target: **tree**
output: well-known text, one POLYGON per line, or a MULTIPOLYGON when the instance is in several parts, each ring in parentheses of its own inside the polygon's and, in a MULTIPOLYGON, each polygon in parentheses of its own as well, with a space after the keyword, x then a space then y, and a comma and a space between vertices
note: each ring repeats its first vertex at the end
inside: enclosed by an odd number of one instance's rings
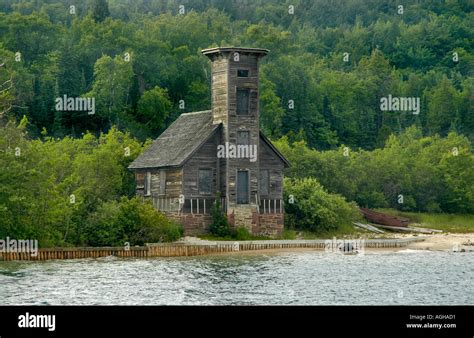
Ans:
POLYGON ((453 124, 457 124, 459 122, 459 118, 457 105, 458 99, 458 93, 450 81, 447 77, 443 77, 439 84, 428 94, 429 100, 427 118, 427 126, 431 134, 439 133, 446 136, 448 132, 453 124))
POLYGON ((1 62, 0 69, 0 118, 4 116, 10 112, 13 105, 14 97, 12 93, 14 88, 13 75, 13 71, 7 68, 7 66, 5 62, 0 61, 1 62))
POLYGON ((152 89, 145 92, 138 102, 137 111, 137 119, 145 128, 149 130, 151 135, 156 136, 161 132, 164 126, 164 123, 169 114, 172 104, 168 97, 168 91, 157 86, 152 89))
POLYGON ((461 128, 462 132, 468 137, 474 145, 474 115, 472 112, 472 107, 474 107, 474 82, 473 78, 469 78, 463 81, 462 86, 463 90, 460 94, 460 104, 461 128))
POLYGON ((275 84, 263 77, 261 79, 260 100, 261 104, 260 113, 260 119, 261 127, 267 136, 276 137, 281 137, 282 119, 285 113, 284 109, 282 107, 281 99, 277 96, 275 92, 276 88, 275 84))
POLYGON ((108 4, 106 0, 94 0, 93 3, 92 15, 94 20, 97 22, 101 22, 105 20, 110 14, 108 4))
POLYGON ((310 149, 302 142, 289 143, 285 137, 274 143, 293 165, 286 172, 287 177, 301 179, 308 177, 315 178, 331 193, 336 193, 365 207, 390 207, 402 210, 437 212, 470 212, 471 208, 474 182, 472 171, 468 169, 474 157, 469 140, 465 137, 453 132, 444 138, 437 136, 424 137, 421 129, 413 126, 398 136, 390 135, 383 148, 371 151, 353 150, 342 146, 338 149, 323 152, 310 149), (399 202, 401 194, 403 201, 399 202))
POLYGON ((280 131, 283 135, 288 133, 294 141, 299 135, 303 135, 309 146, 314 147, 329 147, 337 142, 335 133, 331 131, 328 122, 324 120, 322 113, 322 102, 320 88, 317 87, 315 79, 308 73, 306 65, 310 62, 307 54, 299 57, 287 56, 280 57, 275 63, 262 66, 261 71, 266 79, 276 85, 276 94, 281 100, 285 113, 282 117, 281 122, 282 127, 280 131))
POLYGON ((5 118, 7 120, 13 116, 20 117, 24 115, 28 115, 28 109, 31 104, 33 96, 33 77, 24 66, 24 62, 15 62, 15 54, 3 48, 0 42, 0 119, 5 118))
POLYGON ((129 96, 129 92, 132 82, 133 73, 132 62, 128 62, 118 55, 113 58, 104 54, 100 59, 97 60, 94 66, 94 80, 91 91, 86 95, 96 99, 96 109, 98 117, 107 120, 109 127, 119 123, 119 116, 124 110, 127 105, 129 96))

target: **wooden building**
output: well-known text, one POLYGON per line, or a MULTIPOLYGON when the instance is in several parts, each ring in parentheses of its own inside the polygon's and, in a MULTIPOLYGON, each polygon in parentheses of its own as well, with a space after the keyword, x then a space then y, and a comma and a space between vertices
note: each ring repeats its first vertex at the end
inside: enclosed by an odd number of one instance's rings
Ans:
POLYGON ((186 234, 191 235, 205 232, 211 221, 210 210, 219 191, 224 209, 232 226, 245 226, 251 233, 272 236, 280 234, 283 229, 283 169, 290 164, 259 129, 259 86, 258 61, 268 53, 267 49, 229 47, 210 48, 201 52, 212 61, 212 110, 182 114, 128 168, 135 172, 137 194, 152 199, 155 207, 182 222, 186 234))

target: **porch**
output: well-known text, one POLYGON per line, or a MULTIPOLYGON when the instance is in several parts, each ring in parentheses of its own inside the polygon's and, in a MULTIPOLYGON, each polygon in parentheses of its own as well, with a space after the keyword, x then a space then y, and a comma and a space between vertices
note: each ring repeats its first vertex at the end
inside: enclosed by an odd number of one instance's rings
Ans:
MULTIPOLYGON (((153 205, 156 210, 181 214, 210 214, 212 207, 215 203, 216 199, 211 197, 207 198, 185 198, 182 194, 181 197, 176 198, 156 196, 152 196, 153 205)), ((259 199, 255 196, 257 210, 259 214, 284 214, 284 203, 282 199, 259 199)), ((222 211, 227 214, 227 200, 225 197, 220 199, 222 211)))

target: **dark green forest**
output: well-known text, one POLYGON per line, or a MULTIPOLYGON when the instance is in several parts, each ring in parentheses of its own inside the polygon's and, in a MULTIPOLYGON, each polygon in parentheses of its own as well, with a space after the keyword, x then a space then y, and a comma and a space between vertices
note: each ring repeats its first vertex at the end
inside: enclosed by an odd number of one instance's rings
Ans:
MULTIPOLYGON (((94 227, 112 227, 101 223, 100 213, 118 213, 121 206, 138 208, 133 197, 133 178, 126 167, 145 147, 182 113, 210 109, 210 63, 199 51, 214 46, 241 46, 267 48, 271 53, 260 62, 260 121, 262 129, 280 148, 293 164, 286 175, 294 179, 316 178, 329 193, 336 193, 362 206, 395 208, 410 211, 474 213, 474 156, 472 150, 474 139, 474 5, 473 1, 411 0, 400 2, 388 0, 297 0, 291 1, 247 0, 83 0, 2 0, 0 6, 0 237, 13 233, 19 238, 36 235, 47 245, 110 243, 105 240, 90 240, 94 227), (56 97, 95 98, 95 113, 56 110, 56 97), (381 110, 381 97, 419 98, 419 112, 381 110), (70 195, 74 195, 78 202, 70 204, 70 195), (405 201, 399 204, 399 194, 405 201)), ((122 221, 122 238, 130 238, 136 218, 122 221)), ((143 224, 154 223, 148 218, 143 224)))
POLYGON ((382 146, 391 133, 397 133, 414 124, 422 128, 425 134, 445 136, 451 129, 474 139, 474 118, 472 112, 474 57, 473 3, 469 1, 404 1, 403 14, 398 14, 397 2, 356 0, 332 1, 134 1, 109 0, 102 9, 92 1, 40 1, 6 1, 0 6, 0 57, 5 65, 2 71, 2 80, 11 75, 15 84, 9 94, 2 96, 1 107, 5 117, 28 117, 37 137, 45 127, 49 135, 77 137, 88 130, 95 133, 107 131, 113 124, 141 140, 156 136, 181 113, 208 109, 210 105, 210 66, 208 60, 200 55, 200 50, 209 47, 230 45, 269 48, 271 52, 261 63, 261 126, 272 139, 287 135, 291 141, 304 139, 311 148, 330 149, 341 144, 369 149, 382 146), (92 96, 96 98, 97 112, 94 116, 55 111, 55 98, 64 96, 92 96), (388 95, 421 98, 421 109, 418 115, 381 112, 379 98, 388 95), (15 62, 15 52, 21 53, 19 62, 15 62), (294 100, 294 109, 289 108, 288 100, 294 100), (290 5, 294 6, 294 15, 288 14, 290 5), (75 5, 75 14, 70 14, 70 5, 75 5), (130 55, 129 62, 125 61, 126 52, 130 55), (185 14, 178 14, 182 6, 185 14))

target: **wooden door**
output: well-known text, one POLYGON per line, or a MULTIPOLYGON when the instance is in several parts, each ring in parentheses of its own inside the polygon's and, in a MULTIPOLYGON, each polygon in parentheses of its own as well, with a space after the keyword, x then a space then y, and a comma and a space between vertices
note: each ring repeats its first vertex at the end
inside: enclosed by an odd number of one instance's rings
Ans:
POLYGON ((237 204, 248 204, 249 202, 249 172, 247 171, 238 171, 237 174, 237 204))

